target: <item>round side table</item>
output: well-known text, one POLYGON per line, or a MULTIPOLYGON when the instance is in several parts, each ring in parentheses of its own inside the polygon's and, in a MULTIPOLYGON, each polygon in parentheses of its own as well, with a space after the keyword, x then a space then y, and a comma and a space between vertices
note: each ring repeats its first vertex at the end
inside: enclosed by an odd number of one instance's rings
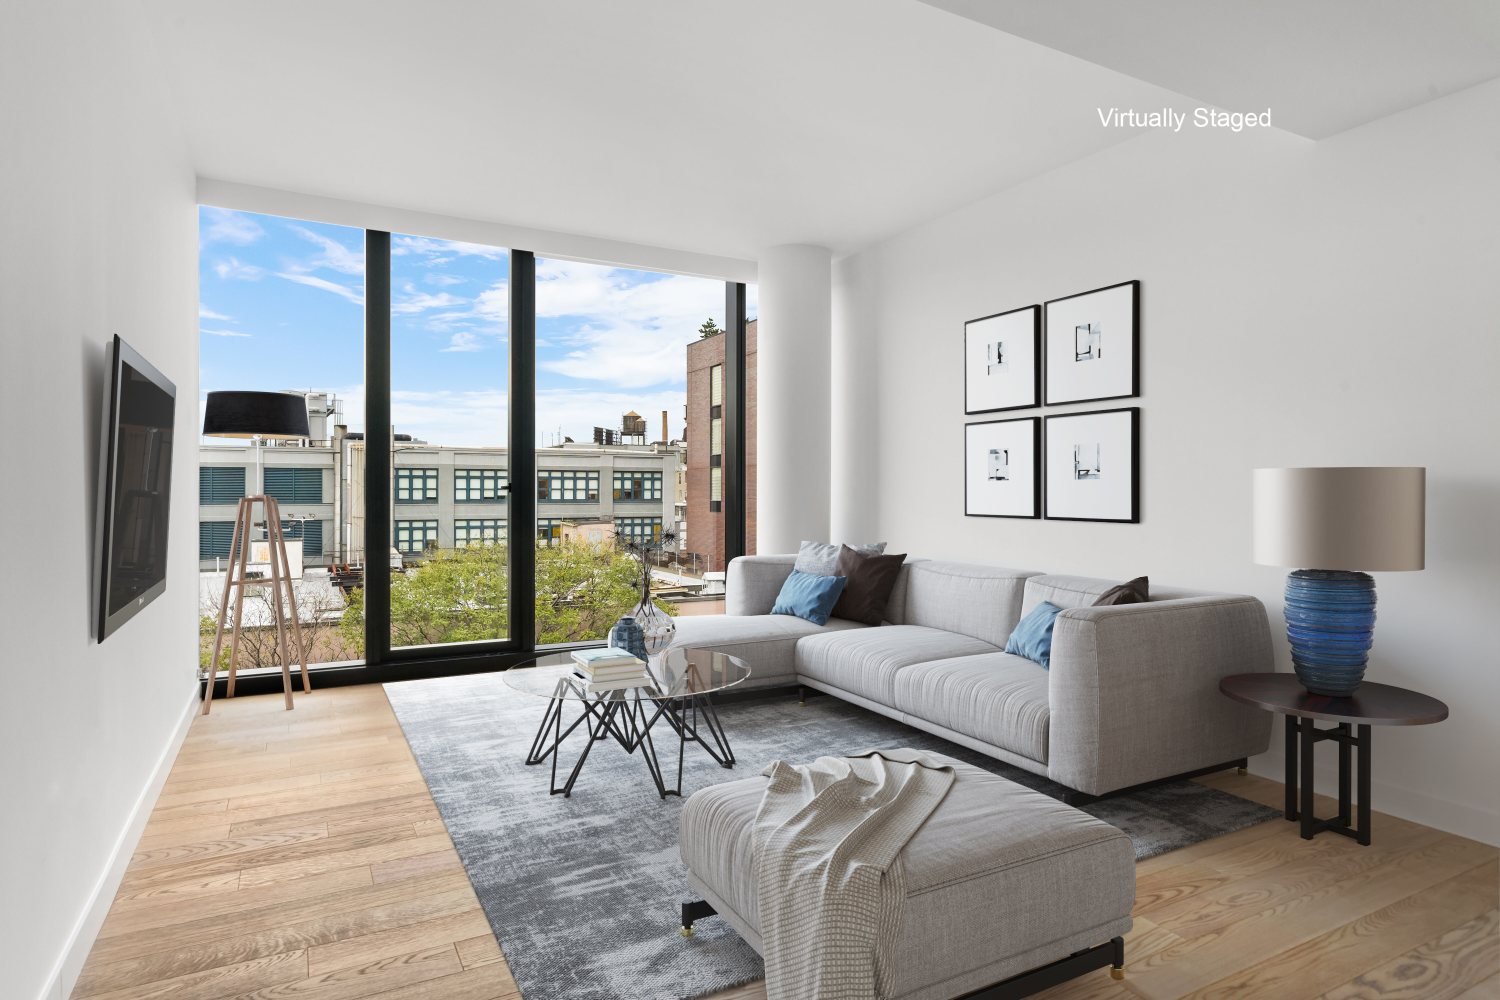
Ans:
POLYGON ((1222 693, 1242 703, 1285 715, 1285 819, 1301 822, 1301 836, 1305 841, 1326 830, 1350 837, 1365 847, 1370 844, 1370 759, 1371 727, 1424 725, 1440 722, 1449 716, 1448 706, 1439 700, 1408 689, 1365 681, 1351 697, 1337 698, 1309 693, 1291 673, 1252 673, 1224 677, 1219 686, 1222 693), (1314 813, 1313 772, 1315 744, 1328 739, 1339 743, 1339 816, 1319 820, 1314 813), (1358 826, 1353 825, 1351 754, 1356 747, 1359 751, 1357 774, 1358 792, 1358 826), (1335 728, 1317 730, 1315 719, 1338 723, 1335 728), (1299 757, 1301 793, 1300 806, 1298 801, 1299 757))

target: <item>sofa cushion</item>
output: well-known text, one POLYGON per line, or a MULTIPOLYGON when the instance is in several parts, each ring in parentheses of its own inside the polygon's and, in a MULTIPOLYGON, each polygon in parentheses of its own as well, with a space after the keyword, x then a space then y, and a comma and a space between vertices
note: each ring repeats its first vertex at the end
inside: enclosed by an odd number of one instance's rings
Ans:
POLYGON ((800 618, 784 615, 732 616, 728 615, 677 616, 673 646, 708 649, 740 658, 751 668, 751 676, 736 688, 751 688, 795 683, 794 648, 801 637, 867 628, 859 623, 830 618, 825 625, 818 626, 800 618))
POLYGON ((895 675, 895 703, 905 713, 1046 764, 1050 715, 1048 696, 1049 673, 1037 663, 1020 656, 999 652, 913 664, 895 675))
MULTIPOLYGON (((1046 601, 1065 610, 1093 606, 1100 597, 1113 588, 1123 585, 1122 581, 1066 575, 1035 575, 1026 579, 1021 610, 1022 615, 1030 612, 1037 604, 1046 601)), ((1230 596, 1216 592, 1179 588, 1152 586, 1149 590, 1148 603, 1216 596, 1230 596)))
POLYGON ((936 629, 910 625, 872 628, 828 634, 807 636, 796 643, 795 662, 797 674, 892 707, 905 708, 894 700, 894 678, 899 671, 915 663, 988 652, 1000 652, 995 646, 968 636, 936 629))
POLYGON ((1025 579, 1039 574, 1029 571, 948 562, 924 561, 910 565, 904 623, 962 634, 1002 648, 1022 615, 1022 600, 1025 579))
MULTIPOLYGON (((905 894, 897 934, 894 994, 897 998, 953 997, 1057 959, 1129 930, 1135 893, 1134 848, 1126 834, 1076 809, 979 768, 936 754, 931 755, 955 768, 956 780, 945 798, 901 851, 905 894)), ((707 889, 725 909, 719 911, 758 951, 763 950, 752 829, 767 779, 759 776, 712 786, 690 795, 680 813, 679 848, 694 888, 707 889)))

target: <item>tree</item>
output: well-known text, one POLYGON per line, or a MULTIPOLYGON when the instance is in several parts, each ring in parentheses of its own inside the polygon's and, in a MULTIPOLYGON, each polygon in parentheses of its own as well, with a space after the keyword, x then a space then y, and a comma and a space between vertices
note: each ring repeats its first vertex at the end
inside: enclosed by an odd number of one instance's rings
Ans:
POLYGON ((699 329, 700 339, 717 335, 726 331, 718 327, 713 319, 709 317, 699 329))
MULTIPOLYGON (((391 587, 392 645, 400 646, 506 638, 510 629, 504 544, 439 551, 413 570, 393 576, 391 587)), ((558 546, 538 546, 536 557, 535 643, 542 644, 605 638, 615 621, 639 600, 640 561, 608 544, 568 541, 558 546)), ((339 625, 341 636, 350 655, 363 656, 363 590, 355 589, 339 625)), ((670 615, 677 614, 676 606, 658 600, 657 606, 670 615)))
MULTIPOLYGON (((335 661, 360 655, 347 653, 340 641, 345 603, 337 590, 305 580, 294 582, 305 655, 308 663, 335 661)), ((270 587, 245 587, 239 646, 238 666, 245 669, 280 666, 280 655, 275 625, 275 609, 270 587)), ((200 601, 200 667, 208 669, 217 628, 222 592, 218 586, 209 586, 200 601)), ((228 671, 233 637, 233 609, 231 605, 217 671, 228 671)), ((286 641, 291 660, 296 663, 295 636, 288 610, 284 611, 286 641)))

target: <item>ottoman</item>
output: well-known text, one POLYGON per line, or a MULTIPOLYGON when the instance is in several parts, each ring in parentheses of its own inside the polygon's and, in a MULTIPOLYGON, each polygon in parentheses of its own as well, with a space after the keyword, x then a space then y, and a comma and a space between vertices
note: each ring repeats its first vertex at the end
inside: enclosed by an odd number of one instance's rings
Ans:
MULTIPOLYGON (((944 800, 902 850, 906 890, 897 939, 897 999, 902 1000, 949 1000, 1004 982, 992 997, 1021 997, 1110 964, 1117 979, 1123 977, 1123 934, 1130 930, 1135 891, 1134 848, 1126 834, 1070 806, 974 766, 931 753, 956 770, 956 780, 944 800)), ((683 934, 691 935, 693 921, 716 912, 762 955, 756 872, 752 868, 752 827, 768 779, 759 776, 702 789, 685 801, 680 819, 680 851, 690 885, 703 899, 683 904, 683 934)))

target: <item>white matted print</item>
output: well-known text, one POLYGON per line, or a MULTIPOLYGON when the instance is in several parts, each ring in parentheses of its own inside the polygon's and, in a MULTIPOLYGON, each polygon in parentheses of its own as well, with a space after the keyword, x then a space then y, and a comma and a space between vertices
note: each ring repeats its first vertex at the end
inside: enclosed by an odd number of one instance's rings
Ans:
POLYGON ((1045 320, 1046 404, 1090 401, 1139 395, 1138 366, 1138 325, 1139 281, 1128 282, 1047 302, 1045 320))
POLYGON ((965 324, 965 412, 970 414, 1039 406, 1040 376, 1039 354, 1041 306, 1035 305, 971 321, 965 324))
POLYGON ((1038 417, 965 424, 965 486, 966 516, 982 516, 1040 518, 1040 481, 1037 464, 1040 447, 1041 421, 1038 417))
POLYGON ((1045 458, 1047 519, 1110 521, 1134 523, 1139 522, 1139 407, 1046 417, 1045 458))

